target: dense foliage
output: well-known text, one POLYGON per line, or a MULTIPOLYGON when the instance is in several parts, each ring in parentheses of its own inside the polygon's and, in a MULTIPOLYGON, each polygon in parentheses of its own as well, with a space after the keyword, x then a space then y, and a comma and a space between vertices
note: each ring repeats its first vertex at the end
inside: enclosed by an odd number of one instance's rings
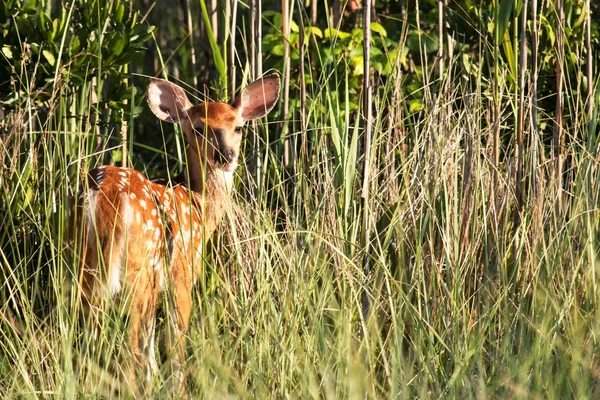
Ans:
MULTIPOLYGON (((600 217, 598 111, 599 5, 584 0, 451 2, 407 0, 374 3, 367 61, 362 2, 305 3, 164 2, 9 0, 0 2, 0 387, 2 396, 110 396, 129 393, 114 361, 131 355, 123 347, 123 310, 107 311, 108 323, 91 349, 80 316, 78 266, 72 263, 69 210, 86 170, 103 162, 134 166, 152 178, 184 169, 183 140, 177 128, 160 124, 147 110, 145 92, 149 76, 167 77, 189 89, 190 97, 230 100, 235 90, 268 70, 278 71, 284 80, 281 101, 265 122, 247 129, 244 165, 236 176, 238 208, 227 217, 206 254, 205 273, 195 293, 195 310, 188 341, 187 394, 191 397, 393 398, 454 397, 592 398, 598 396, 600 217), (373 88, 373 117, 367 121, 363 100, 366 82, 373 88), (373 139, 365 146, 365 126, 373 127, 373 139)), ((166 395, 167 368, 152 381, 156 398, 166 395)))

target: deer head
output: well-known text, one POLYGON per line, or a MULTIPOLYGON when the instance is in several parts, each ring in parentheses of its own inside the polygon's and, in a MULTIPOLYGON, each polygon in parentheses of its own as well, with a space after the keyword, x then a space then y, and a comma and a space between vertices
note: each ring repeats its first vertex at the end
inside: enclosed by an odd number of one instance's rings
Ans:
POLYGON ((231 104, 216 102, 208 102, 193 106, 182 88, 165 80, 152 79, 149 86, 147 96, 149 106, 155 115, 163 121, 174 123, 180 123, 186 135, 190 150, 188 162, 194 165, 196 161, 206 161, 197 164, 200 169, 205 165, 213 171, 233 172, 238 164, 243 125, 248 121, 263 117, 273 108, 279 97, 280 82, 278 74, 273 74, 255 81, 245 88, 241 94, 231 104))

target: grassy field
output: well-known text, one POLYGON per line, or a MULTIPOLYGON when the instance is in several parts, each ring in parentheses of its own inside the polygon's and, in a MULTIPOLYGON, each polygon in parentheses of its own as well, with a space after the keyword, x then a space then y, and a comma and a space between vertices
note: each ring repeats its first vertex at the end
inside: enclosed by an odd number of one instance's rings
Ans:
MULTIPOLYGON (((485 45, 478 47, 496 68, 468 70, 463 55, 447 55, 442 76, 436 75, 438 64, 420 66, 424 81, 416 87, 399 60, 389 74, 374 77, 371 147, 364 148, 362 90, 352 90, 357 68, 346 54, 331 62, 331 48, 312 47, 305 81, 292 81, 291 112, 285 120, 283 107, 245 132, 245 162, 236 172, 236 206, 226 216, 205 256, 204 273, 194 292, 194 309, 188 334, 185 393, 191 398, 316 398, 339 399, 390 398, 597 398, 600 394, 600 254, 600 143, 596 126, 597 108, 580 82, 565 78, 561 157, 552 136, 557 113, 527 90, 523 100, 511 66, 485 45), (367 204, 362 207, 365 152, 370 154, 367 204), (285 139, 292 143, 294 158, 287 166, 282 160, 285 139), (300 85, 306 89, 306 109, 300 114, 300 85), (518 154, 519 132, 524 132, 524 144, 518 154), (364 243, 364 226, 370 234, 368 246, 364 243)), ((57 80, 42 88, 52 95, 40 106, 35 100, 41 89, 32 87, 19 107, 3 109, 1 127, 0 222, 0 394, 3 398, 96 397, 128 396, 130 392, 118 373, 120 361, 131 356, 124 345, 124 309, 107 309, 99 340, 90 341, 82 322, 76 266, 66 234, 70 208, 84 172, 101 163, 126 161, 151 177, 182 169, 182 135, 144 115, 142 124, 123 113, 118 124, 99 125, 94 118, 98 90, 91 75, 70 91, 57 80), (127 153, 122 151, 121 130, 124 125, 127 153)), ((167 397, 168 367, 152 380, 152 397, 167 397)), ((583 62, 570 74, 586 76, 586 66, 583 62)), ((141 93, 130 102, 145 108, 141 93)), ((137 86, 145 87, 147 77, 135 76, 137 86)), ((21 75, 22 88, 33 78, 21 75)), ((596 91, 597 79, 587 83, 596 91)))

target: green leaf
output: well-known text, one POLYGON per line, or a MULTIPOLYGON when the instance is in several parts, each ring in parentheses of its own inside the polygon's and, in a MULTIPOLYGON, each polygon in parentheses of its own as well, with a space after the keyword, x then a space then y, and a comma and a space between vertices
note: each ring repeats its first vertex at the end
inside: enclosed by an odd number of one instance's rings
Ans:
POLYGON ((554 47, 556 39, 555 27, 551 24, 549 23, 548 19, 543 16, 541 16, 542 35, 545 32, 548 37, 548 39, 550 43, 550 47, 554 47))
POLYGON ((151 35, 155 28, 154 26, 138 25, 134 28, 134 34, 129 38, 130 42, 135 43, 141 43, 147 40, 151 35))
POLYGON ((81 45, 80 40, 78 36, 73 36, 71 41, 71 45, 70 48, 73 53, 74 54, 78 53, 81 45))
POLYGON ((56 60, 53 54, 49 51, 45 49, 41 51, 44 57, 48 62, 50 65, 54 67, 56 62, 56 60))
POLYGON ((125 7, 123 3, 120 2, 116 5, 114 18, 117 24, 120 24, 122 21, 124 15, 125 7))
POLYGON ((344 173, 344 186, 345 190, 344 203, 344 212, 347 216, 350 211, 350 207, 356 192, 353 189, 357 171, 358 145, 358 141, 360 136, 359 121, 359 117, 355 121, 355 125, 353 129, 349 129, 352 133, 350 144, 345 162, 344 173))
POLYGON ((509 20, 512 11, 514 7, 514 0, 502 0, 499 6, 498 15, 498 20, 496 26, 496 33, 495 37, 496 41, 496 45, 500 45, 501 42, 508 27, 509 20))
POLYGON ((405 46, 402 49, 400 57, 400 62, 404 68, 408 68, 409 65, 408 62, 409 48, 405 46))
POLYGON ((296 22, 292 20, 290 26, 290 31, 293 32, 299 32, 299 27, 296 22))
POLYGON ((371 48, 370 46, 370 53, 371 57, 381 56, 384 53, 377 47, 372 46, 371 48))
POLYGON ((20 205, 21 210, 25 210, 29 205, 34 198, 34 192, 31 186, 28 185, 23 199, 20 205))
POLYGON ((364 57, 362 56, 356 56, 358 57, 353 57, 351 60, 354 65, 353 74, 355 76, 359 76, 364 75, 364 57))
POLYGON ((117 34, 110 42, 109 49, 111 51, 112 55, 117 56, 121 55, 128 41, 127 37, 124 35, 117 34))
POLYGON ((108 104, 109 108, 110 108, 113 110, 122 110, 123 108, 122 104, 121 102, 113 101, 109 101, 108 104))
POLYGON ((350 33, 343 32, 333 28, 326 28, 324 32, 324 36, 325 38, 336 37, 343 40, 344 39, 351 37, 350 33))
POLYGON ((52 35, 55 39, 59 33, 60 23, 61 22, 57 19, 54 19, 52 22, 52 35))
POLYGON ((316 27, 309 27, 305 30, 308 32, 322 39, 323 38, 323 34, 322 30, 316 27))
POLYGON ((372 23, 371 24, 371 31, 378 33, 382 36, 385 37, 387 36, 387 33, 385 29, 381 24, 374 22, 372 23))
POLYGON ((423 110, 423 106, 421 102, 417 100, 410 102, 409 111, 412 112, 417 112, 423 110))
POLYGON ((42 12, 38 14, 38 29, 44 33, 45 37, 48 42, 52 42, 54 39, 54 33, 52 28, 53 24, 52 21, 48 15, 42 12))
POLYGON ((273 46, 270 52, 272 54, 278 56, 283 56, 284 51, 283 50, 283 44, 278 44, 274 46, 273 46))
POLYGON ((20 11, 21 11, 28 14, 34 14, 38 11, 37 10, 38 5, 36 1, 25 1, 20 11))
POLYGON ((515 50, 512 45, 512 41, 508 38, 508 34, 507 33, 503 43, 509 68, 513 78, 517 76, 516 63, 517 65, 515 50))
POLYGON ((213 55, 213 59, 218 72, 220 76, 222 82, 227 82, 227 69, 224 62, 218 45, 215 39, 211 25, 210 17, 209 17, 205 2, 205 0, 200 0, 200 4, 202 11, 202 15, 205 25, 206 32, 213 55))
POLYGON ((6 45, 5 44, 2 48, 2 52, 4 56, 8 59, 12 59, 13 58, 13 54, 11 49, 10 46, 6 45))
POLYGON ((363 46, 361 45, 359 45, 357 46, 348 53, 349 57, 352 57, 363 56, 363 46))
POLYGON ((462 61, 465 69, 467 73, 470 73, 471 71, 471 65, 470 58, 469 54, 465 53, 463 53, 462 56, 462 61))

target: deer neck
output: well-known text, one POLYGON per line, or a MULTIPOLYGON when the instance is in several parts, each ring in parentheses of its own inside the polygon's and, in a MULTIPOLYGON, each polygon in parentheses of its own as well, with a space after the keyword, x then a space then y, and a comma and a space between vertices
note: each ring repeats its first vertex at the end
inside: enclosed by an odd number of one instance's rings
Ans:
POLYGON ((233 172, 228 172, 215 168, 209 163, 203 160, 190 145, 187 149, 187 158, 188 164, 187 173, 185 181, 189 183, 189 188, 194 192, 206 199, 213 199, 219 201, 229 197, 233 184, 233 172))

